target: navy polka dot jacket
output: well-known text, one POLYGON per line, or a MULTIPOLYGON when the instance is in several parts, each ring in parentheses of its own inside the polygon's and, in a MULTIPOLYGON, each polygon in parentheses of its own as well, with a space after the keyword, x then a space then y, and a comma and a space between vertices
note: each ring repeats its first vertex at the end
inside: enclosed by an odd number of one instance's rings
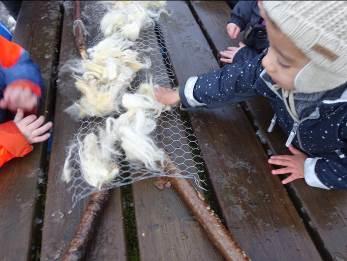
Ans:
POLYGON ((180 96, 183 108, 189 108, 202 106, 209 108, 222 106, 229 102, 240 102, 254 96, 264 96, 268 99, 277 117, 277 121, 288 137, 293 136, 289 142, 307 154, 309 158, 305 162, 305 182, 312 186, 327 189, 347 188, 347 83, 324 94, 322 99, 313 106, 304 109, 300 117, 299 121, 295 121, 288 112, 285 105, 280 91, 275 91, 271 86, 271 78, 265 74, 264 68, 260 65, 265 53, 259 54, 247 47, 243 47, 236 55, 232 64, 227 64, 222 68, 194 77, 189 78, 185 86, 180 87, 180 96))

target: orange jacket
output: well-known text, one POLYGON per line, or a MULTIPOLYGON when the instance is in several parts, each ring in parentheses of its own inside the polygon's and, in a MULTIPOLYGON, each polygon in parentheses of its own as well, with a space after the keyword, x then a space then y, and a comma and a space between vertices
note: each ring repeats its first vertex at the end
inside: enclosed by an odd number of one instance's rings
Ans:
MULTIPOLYGON (((4 90, 10 85, 11 88, 28 88, 40 98, 41 94, 42 80, 39 68, 30 58, 28 53, 22 47, 15 43, 6 39, 0 35, 0 99, 2 98, 4 90)), ((0 125, 0 167, 8 161, 16 157, 22 157, 32 151, 32 147, 19 130, 13 120, 0 125)), ((0 120, 4 119, 6 114, 4 110, 0 109, 0 120)))
POLYGON ((16 157, 22 157, 31 152, 33 148, 31 144, 29 144, 27 140, 19 130, 16 125, 13 121, 9 121, 0 125, 0 167, 5 163, 10 160, 16 157))

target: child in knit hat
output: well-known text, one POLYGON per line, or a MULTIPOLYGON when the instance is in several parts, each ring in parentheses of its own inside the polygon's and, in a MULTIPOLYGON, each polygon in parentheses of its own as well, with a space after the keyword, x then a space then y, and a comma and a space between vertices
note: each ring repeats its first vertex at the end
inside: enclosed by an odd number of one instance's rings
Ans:
POLYGON ((156 91, 157 100, 165 104, 174 104, 180 102, 183 108, 202 107, 212 108, 218 106, 222 106, 229 102, 239 102, 253 96, 265 96, 272 105, 275 115, 269 128, 270 132, 276 122, 281 126, 288 138, 285 144, 293 155, 279 155, 270 157, 269 163, 281 167, 271 171, 273 175, 290 174, 281 182, 285 184, 303 177, 308 185, 326 189, 347 188, 347 1, 265 1, 260 4, 261 15, 265 19, 270 45, 269 49, 260 54, 247 47, 241 48, 236 54, 232 64, 227 64, 223 68, 198 76, 190 77, 184 85, 178 91, 160 87, 156 91))

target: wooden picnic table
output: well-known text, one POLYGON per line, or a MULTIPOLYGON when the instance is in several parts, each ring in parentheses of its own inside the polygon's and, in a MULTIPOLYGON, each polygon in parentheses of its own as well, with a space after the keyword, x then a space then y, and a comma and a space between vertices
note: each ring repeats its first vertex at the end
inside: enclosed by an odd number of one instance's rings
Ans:
MULTIPOLYGON (((211 205, 221 218, 238 243, 253 260, 347 260, 347 193, 343 191, 325 191, 307 186, 302 179, 284 187, 278 177, 270 176, 271 166, 267 165, 268 151, 275 153, 285 152, 283 133, 278 128, 271 134, 266 134, 266 127, 272 115, 271 109, 264 99, 256 98, 245 103, 230 105, 217 109, 182 112, 182 117, 188 117, 199 145, 208 181, 208 197, 211 205), (262 133, 261 141, 256 133, 262 133)), ((0 180, 0 248, 1 260, 59 260, 72 237, 79 222, 87 199, 82 201, 72 210, 71 194, 60 178, 66 154, 66 147, 80 125, 63 111, 79 96, 73 86, 74 80, 68 73, 61 74, 61 68, 70 59, 79 57, 73 41, 71 8, 61 1, 24 1, 18 18, 15 40, 26 48, 41 68, 46 89, 41 111, 54 120, 53 141, 52 146, 38 145, 29 157, 14 160, 1 169, 0 180)), ((153 185, 153 180, 145 180, 123 188, 114 189, 88 251, 86 260, 224 260, 215 249, 200 226, 173 190, 167 189, 160 191, 153 185)), ((164 16, 158 24, 163 33, 171 64, 178 84, 184 84, 187 78, 219 67, 217 51, 236 44, 228 39, 225 28, 230 12, 230 6, 224 1, 199 1, 193 2, 169 1, 167 7, 171 16, 164 16)), ((81 5, 94 5, 90 0, 81 5)), ((159 54, 158 49, 153 55, 159 54)))

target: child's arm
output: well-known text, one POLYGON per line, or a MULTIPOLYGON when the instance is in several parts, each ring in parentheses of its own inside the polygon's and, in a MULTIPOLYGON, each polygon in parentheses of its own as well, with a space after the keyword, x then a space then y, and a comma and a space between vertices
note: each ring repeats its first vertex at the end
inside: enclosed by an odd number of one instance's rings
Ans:
POLYGON ((16 111, 18 107, 27 111, 31 111, 38 105, 38 99, 41 95, 42 80, 38 66, 34 64, 25 50, 15 43, 11 42, 0 36, 0 70, 1 78, 3 78, 3 85, 7 88, 3 90, 3 97, 0 101, 0 108, 16 111))
POLYGON ((239 32, 244 30, 249 22, 250 22, 253 8, 257 7, 257 1, 239 1, 234 7, 231 14, 231 18, 228 22, 227 29, 229 36, 233 39, 237 38, 239 32))
POLYGON ((307 158, 305 161, 304 170, 305 180, 308 185, 325 189, 347 189, 347 156, 344 155, 347 151, 343 152, 341 150, 341 158, 338 156, 332 155, 328 157, 323 157, 307 158))
POLYGON ((14 121, 10 121, 2 124, 0 124, 0 167, 7 162, 12 159, 16 157, 22 157, 32 151, 32 146, 31 144, 35 143, 42 142, 48 139, 50 135, 48 132, 52 126, 51 122, 44 124, 44 117, 42 116, 38 118, 34 115, 30 115, 24 118, 24 114, 22 110, 18 110, 14 121))
POLYGON ((234 58, 235 62, 232 64, 228 64, 221 68, 208 73, 203 74, 199 76, 191 77, 187 80, 186 84, 180 88, 179 92, 181 102, 184 108, 197 107, 203 106, 211 108, 221 106, 231 102, 234 103, 246 100, 250 97, 258 95, 255 86, 256 81, 261 80, 259 76, 263 68, 261 63, 264 53, 259 55, 254 56, 255 53, 251 51, 251 48, 245 47, 238 52, 234 58), (253 56, 253 58, 248 57, 245 54, 253 56))
POLYGON ((179 90, 175 90, 164 88, 157 89, 155 93, 158 101, 164 104, 171 105, 181 102, 183 108, 185 109, 202 106, 211 108, 225 105, 226 103, 233 102, 239 102, 245 100, 250 97, 258 95, 255 86, 255 81, 262 80, 258 77, 263 69, 261 65, 261 60, 266 53, 258 54, 250 48, 244 47, 235 55, 233 64, 227 64, 222 68, 197 76, 190 77, 186 82, 184 86, 180 86, 179 90))
MULTIPOLYGON (((327 189, 347 189, 347 113, 345 113, 344 119, 340 122, 336 123, 338 127, 337 137, 343 144, 340 148, 336 148, 334 151, 323 153, 314 157, 309 157, 305 160, 304 167, 304 177, 307 184, 311 186, 327 189)), ((345 105, 342 111, 346 111, 346 107, 345 105)))

